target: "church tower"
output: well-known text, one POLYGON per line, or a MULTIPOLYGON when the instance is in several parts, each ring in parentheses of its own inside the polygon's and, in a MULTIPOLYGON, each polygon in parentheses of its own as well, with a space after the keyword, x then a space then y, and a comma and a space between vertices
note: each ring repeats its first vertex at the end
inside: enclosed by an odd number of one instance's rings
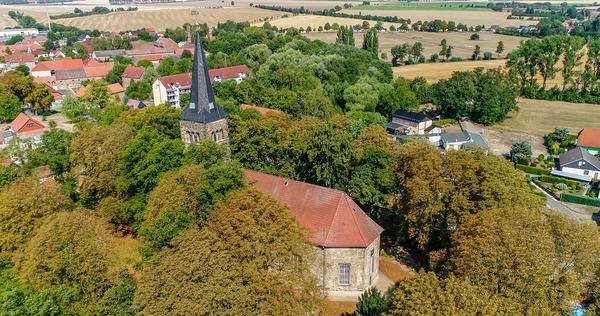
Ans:
POLYGON ((216 102, 209 74, 202 42, 199 32, 196 32, 194 59, 192 77, 191 97, 189 107, 179 116, 181 134, 181 138, 185 144, 190 144, 199 142, 205 140, 211 140, 219 144, 229 144, 227 117, 227 113, 216 102))

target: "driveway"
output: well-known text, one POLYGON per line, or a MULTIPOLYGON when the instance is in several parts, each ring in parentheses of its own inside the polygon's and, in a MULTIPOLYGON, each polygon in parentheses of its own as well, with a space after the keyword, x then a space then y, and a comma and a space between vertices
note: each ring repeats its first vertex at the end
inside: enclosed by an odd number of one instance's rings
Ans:
POLYGON ((544 193, 547 197, 547 207, 568 217, 569 218, 577 220, 594 220, 591 215, 586 215, 578 213, 569 208, 563 204, 536 184, 532 182, 531 184, 539 191, 544 193))

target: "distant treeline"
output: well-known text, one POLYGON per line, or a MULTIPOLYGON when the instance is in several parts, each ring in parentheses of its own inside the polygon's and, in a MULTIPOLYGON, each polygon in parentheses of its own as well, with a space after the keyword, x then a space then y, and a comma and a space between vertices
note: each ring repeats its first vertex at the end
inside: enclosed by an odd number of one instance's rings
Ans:
POLYGON ((0 0, 0 4, 6 5, 13 4, 21 4, 40 3, 56 3, 71 2, 75 0, 0 0))
POLYGON ((110 5, 115 5, 134 4, 144 4, 163 3, 168 3, 175 2, 175 0, 109 0, 110 5))
POLYGON ((73 13, 67 13, 56 15, 50 16, 50 19, 54 20, 55 19, 70 18, 86 16, 103 14, 107 14, 113 12, 133 11, 137 11, 139 9, 136 7, 130 7, 126 9, 122 8, 111 9, 104 7, 96 6, 90 11, 83 11, 79 8, 75 8, 73 13))
POLYGON ((336 11, 336 9, 317 11, 308 10, 303 7, 297 8, 291 8, 279 6, 259 5, 254 4, 254 7, 263 9, 286 12, 294 14, 310 14, 314 15, 347 18, 393 23, 398 23, 402 25, 399 29, 408 29, 409 24, 413 30, 433 32, 456 31, 470 31, 479 30, 484 26, 470 27, 465 24, 452 21, 445 21, 437 19, 432 21, 417 21, 411 25, 411 20, 397 17, 398 16, 382 16, 374 15, 352 14, 344 13, 336 11))

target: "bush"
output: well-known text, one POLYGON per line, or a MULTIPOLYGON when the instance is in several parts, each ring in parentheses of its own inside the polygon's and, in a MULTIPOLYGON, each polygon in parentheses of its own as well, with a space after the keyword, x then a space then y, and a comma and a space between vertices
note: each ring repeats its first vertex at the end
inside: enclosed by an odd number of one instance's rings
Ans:
POLYGON ((432 124, 434 126, 441 127, 449 125, 456 124, 457 122, 457 120, 452 118, 447 118, 449 119, 442 119, 433 121, 432 124))
POLYGON ((484 61, 485 60, 489 60, 493 59, 493 56, 491 52, 485 52, 483 56, 484 61))
POLYGON ((568 189, 568 188, 567 184, 563 183, 557 183, 556 185, 555 183, 555 188, 559 190, 564 191, 568 189))
POLYGON ((438 62, 439 60, 439 55, 437 54, 432 54, 429 59, 431 63, 432 62, 438 62))
POLYGON ((447 61, 452 62, 458 62, 463 61, 463 58, 459 57, 452 57, 447 61))
POLYGON ((539 175, 550 175, 550 171, 546 169, 537 167, 534 167, 518 164, 516 165, 516 169, 521 170, 527 173, 539 175))
POLYGON ((600 207, 600 199, 592 198, 573 194, 567 193, 563 193, 560 200, 564 202, 567 202, 579 204, 591 206, 600 207))
POLYGON ((470 40, 479 40, 480 38, 479 34, 475 33, 470 36, 470 40))
POLYGON ((567 185, 570 187, 573 187, 578 190, 582 188, 580 182, 559 177, 543 175, 539 177, 539 181, 547 183, 559 184, 560 183, 567 185))

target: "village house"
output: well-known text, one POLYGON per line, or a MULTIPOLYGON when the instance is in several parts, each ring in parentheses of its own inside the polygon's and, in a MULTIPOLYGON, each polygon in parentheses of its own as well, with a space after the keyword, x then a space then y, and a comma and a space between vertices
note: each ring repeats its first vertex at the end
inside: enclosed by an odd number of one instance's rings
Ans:
POLYGON ((141 80, 145 71, 145 68, 131 65, 127 65, 122 75, 122 83, 124 88, 126 89, 129 85, 132 82, 136 82, 141 80))
POLYGON ((600 178, 600 162, 598 158, 588 152, 588 151, 581 147, 576 147, 560 155, 558 159, 559 163, 558 167, 550 173, 554 175, 586 182, 590 182, 593 178, 600 178))
POLYGON ((577 146, 582 147, 588 151, 591 155, 596 155, 600 153, 600 128, 584 128, 579 132, 577 140, 577 146))
POLYGON ((19 66, 23 65, 27 67, 31 70, 35 65, 36 60, 34 55, 30 53, 22 52, 20 53, 15 53, 5 56, 5 63, 4 70, 6 71, 15 69, 19 66))
POLYGON ((11 123, 7 129, 2 132, 1 145, 5 146, 14 138, 18 138, 26 141, 21 143, 24 149, 29 148, 29 149, 34 148, 41 142, 41 135, 45 132, 46 128, 42 123, 24 113, 20 113, 11 123))
POLYGON ((434 126, 432 121, 426 114, 408 111, 403 109, 398 109, 392 113, 392 121, 387 126, 387 131, 395 135, 420 135, 440 133, 441 129, 438 127, 434 126))
POLYGON ((245 171, 245 178, 253 187, 288 206, 300 225, 309 231, 309 242, 315 246, 317 257, 312 267, 313 272, 317 278, 322 291, 329 296, 358 296, 363 292, 374 285, 379 275, 379 264, 380 236, 383 229, 368 216, 346 193, 342 191, 270 175, 255 171, 245 171))
POLYGON ((35 67, 31 71, 31 75, 34 77, 50 77, 55 75, 57 71, 68 70, 81 69, 84 67, 83 60, 79 59, 60 59, 58 60, 46 61, 38 62, 35 67))
MULTIPOLYGON (((185 93, 190 92, 192 85, 192 77, 191 73, 184 73, 175 75, 160 77, 153 84, 153 96, 154 104, 159 104, 168 103, 177 108, 181 107, 180 102, 180 96, 185 93)), ((235 80, 238 83, 245 79, 250 69, 245 65, 208 70, 208 74, 211 81, 235 80)))
POLYGON ((472 132, 463 131, 456 133, 440 133, 440 147, 446 151, 464 149, 473 147, 477 147, 483 149, 487 153, 489 146, 481 134, 472 132))
POLYGON ((8 29, 9 28, 0 30, 0 40, 9 39, 14 36, 19 35, 26 37, 27 36, 35 36, 39 35, 39 30, 35 28, 20 28, 8 29))

